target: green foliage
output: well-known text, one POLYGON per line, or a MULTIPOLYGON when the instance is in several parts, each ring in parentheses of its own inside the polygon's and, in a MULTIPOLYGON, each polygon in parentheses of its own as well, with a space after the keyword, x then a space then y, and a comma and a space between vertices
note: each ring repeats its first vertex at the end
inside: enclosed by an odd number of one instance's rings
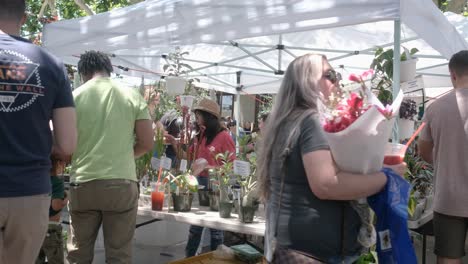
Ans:
POLYGON ((245 135, 241 137, 237 137, 237 141, 239 145, 239 156, 241 160, 247 160, 247 156, 248 150, 249 152, 248 146, 251 141, 251 136, 249 135, 245 135))
POLYGON ((218 176, 219 182, 221 186, 226 186, 229 184, 230 178, 232 174, 233 168, 233 163, 230 158, 234 154, 228 151, 224 152, 226 153, 219 153, 215 155, 215 159, 218 163, 222 163, 215 170, 218 176))
POLYGON ((258 118, 264 114, 268 114, 271 112, 273 104, 273 95, 267 94, 269 95, 260 95, 260 100, 265 103, 261 103, 260 106, 260 110, 259 108, 258 118))
MULTIPOLYGON (((375 56, 373 61, 369 67, 374 70, 375 74, 372 80, 372 89, 378 92, 377 98, 385 105, 392 103, 393 99, 391 88, 392 88, 393 78, 393 59, 394 53, 393 49, 389 49, 385 50, 381 47, 378 47, 375 52, 375 56)), ((400 56, 400 61, 405 61, 408 59, 404 51, 400 56)), ((420 50, 413 48, 409 51, 410 55, 413 55, 420 50)))
MULTIPOLYGON (((170 53, 165 57, 166 63, 163 67, 163 72, 169 76, 187 76, 188 73, 193 70, 193 67, 188 64, 183 62, 185 60, 185 56, 189 55, 189 52, 185 51, 183 52, 179 47, 175 47, 175 51, 170 53)), ((200 79, 196 78, 191 78, 187 80, 187 84, 185 88, 184 94, 189 95, 189 94, 196 95, 194 92, 196 85, 196 83, 200 83, 200 79)))
MULTIPOLYGON (((43 25, 53 21, 52 13, 50 9, 46 8, 43 19, 38 17, 43 1, 44 0, 26 0, 28 16, 25 24, 22 28, 22 36, 32 41, 35 40, 39 33, 42 32, 43 25)), ((59 19, 72 19, 87 16, 87 14, 72 0, 56 0, 56 7, 59 19)), ((127 6, 131 3, 127 0, 115 0, 111 1, 105 0, 85 0, 85 3, 96 13, 100 13, 109 11, 113 9, 127 6)))
POLYGON ((166 113, 172 110, 178 111, 177 112, 180 117, 181 113, 179 105, 177 104, 176 97, 168 94, 166 89, 165 86, 165 82, 164 80, 160 80, 157 84, 152 87, 157 87, 151 91, 150 90, 151 96, 156 96, 158 92, 160 94, 160 98, 159 105, 155 108, 155 112, 154 114, 155 120, 161 120, 162 116, 166 113))
POLYGON ((246 177, 242 177, 238 176, 238 181, 241 187, 242 203, 243 206, 254 206, 258 204, 259 202, 259 196, 257 187, 256 168, 257 160, 255 155, 251 155, 249 159, 250 167, 251 167, 251 171, 250 175, 246 177))
POLYGON ((180 76, 189 73, 187 72, 194 69, 188 64, 181 62, 183 61, 185 56, 189 54, 189 52, 182 52, 180 48, 181 47, 176 47, 174 52, 169 53, 166 58, 166 62, 167 62, 163 67, 163 71, 169 76, 180 76))
POLYGON ((181 193, 194 193, 198 191, 198 182, 195 176, 191 175, 191 171, 189 170, 185 172, 176 176, 173 175, 169 172, 167 172, 167 176, 165 176, 166 179, 170 179, 170 188, 171 192, 176 193, 177 193, 177 187, 180 194, 181 193))
POLYGON ((371 264, 378 263, 377 260, 377 254, 375 251, 371 251, 371 252, 361 255, 359 259, 354 263, 356 264, 371 264))
POLYGON ((410 216, 413 216, 415 210, 418 203, 418 199, 423 198, 431 194, 433 190, 433 167, 428 163, 424 161, 419 157, 409 152, 405 157, 405 161, 407 164, 408 169, 404 177, 412 184, 412 188, 408 205, 408 212, 410 216))

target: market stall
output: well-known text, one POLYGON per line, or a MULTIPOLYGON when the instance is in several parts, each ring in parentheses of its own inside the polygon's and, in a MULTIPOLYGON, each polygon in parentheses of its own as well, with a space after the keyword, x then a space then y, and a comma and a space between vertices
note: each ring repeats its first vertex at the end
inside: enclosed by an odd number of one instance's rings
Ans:
MULTIPOLYGON (((284 70, 290 61, 299 55, 310 52, 323 53, 343 75, 366 69, 377 56, 376 51, 380 46, 382 54, 392 48, 392 75, 387 76, 391 81, 393 96, 398 94, 402 77, 400 73, 402 53, 407 49, 417 48, 419 52, 412 58, 408 53, 405 58, 418 60, 414 73, 404 81, 412 81, 418 74, 424 76, 424 87, 439 87, 448 85, 446 72, 440 73, 433 70, 445 67, 448 57, 462 49, 467 49, 468 45, 453 25, 459 20, 452 15, 445 16, 428 0, 406 0, 352 1, 346 0, 282 1, 275 3, 268 1, 240 1, 233 3, 226 1, 146 1, 133 6, 89 17, 53 23, 46 26, 44 34, 44 46, 68 63, 76 64, 78 56, 85 50, 96 49, 110 54, 120 73, 156 79, 169 74, 162 67, 168 63, 168 54, 177 46, 190 54, 182 60, 191 65, 184 78, 198 78, 216 90, 237 94, 275 93, 278 89, 284 70)), ((252 224, 240 225, 216 218, 216 214, 194 208, 189 208, 190 213, 178 213, 151 211, 147 208, 140 208, 140 214, 159 219, 179 221, 211 227, 218 227, 222 222, 232 230, 257 234, 261 228, 253 228, 252 224)), ((190 196, 190 187, 178 185, 175 191, 171 189, 167 194, 179 193, 179 187, 190 196)), ((190 181, 181 174, 175 176, 176 181, 190 181)), ((396 129, 393 139, 399 139, 396 129)), ((167 85, 167 91, 172 90, 171 85, 167 85)), ((153 170, 160 170, 158 166, 153 166, 153 170)), ((416 219, 422 225, 422 220, 416 219)))

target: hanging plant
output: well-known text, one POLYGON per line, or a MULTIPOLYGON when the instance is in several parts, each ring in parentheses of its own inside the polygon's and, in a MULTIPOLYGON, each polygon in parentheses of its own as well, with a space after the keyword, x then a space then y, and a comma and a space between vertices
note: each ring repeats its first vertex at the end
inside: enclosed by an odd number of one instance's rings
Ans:
MULTIPOLYGON (((385 105, 389 104, 390 105, 393 101, 392 91, 393 77, 393 61, 394 49, 389 49, 385 50, 381 47, 378 47, 375 52, 374 59, 370 66, 370 68, 374 70, 375 73, 372 79, 372 88, 377 94, 378 99, 385 105)), ((407 57, 404 51, 400 56, 400 61, 406 61, 407 57)), ((420 50, 413 48, 408 52, 412 56, 420 50)))
POLYGON ((410 99, 404 99, 401 104, 400 107, 399 111, 399 115, 401 119, 414 120, 414 118, 417 114, 418 113, 417 109, 417 105, 415 101, 410 99))

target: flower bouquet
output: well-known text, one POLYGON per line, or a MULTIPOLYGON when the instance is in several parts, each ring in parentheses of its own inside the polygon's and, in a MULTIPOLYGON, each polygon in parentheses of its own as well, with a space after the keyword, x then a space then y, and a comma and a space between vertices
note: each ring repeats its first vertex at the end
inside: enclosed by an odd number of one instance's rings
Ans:
MULTIPOLYGON (((380 171, 382 167, 384 158, 385 147, 389 139, 400 104, 403 98, 403 94, 401 90, 392 105, 384 106, 370 90, 366 87, 364 79, 372 76, 373 72, 371 69, 359 76, 354 74, 350 75, 350 81, 359 84, 359 89, 345 91, 341 89, 333 94, 328 99, 321 117, 326 136, 334 159, 339 169, 344 171, 363 174, 374 173, 380 171)), ((375 244, 376 236, 373 226, 369 206, 364 198, 357 201, 352 202, 353 208, 357 211, 361 218, 362 224, 358 240, 363 246, 367 248, 375 244)))

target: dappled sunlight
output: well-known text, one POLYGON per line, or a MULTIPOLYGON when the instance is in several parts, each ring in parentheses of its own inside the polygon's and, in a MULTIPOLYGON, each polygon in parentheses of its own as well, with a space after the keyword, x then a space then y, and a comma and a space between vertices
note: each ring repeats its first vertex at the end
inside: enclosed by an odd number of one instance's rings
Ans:
MULTIPOLYGON (((247 90, 276 91, 282 77, 281 73, 295 57, 308 53, 320 53, 326 55, 332 65, 346 75, 353 72, 360 72, 370 66, 376 46, 393 47, 393 19, 400 16, 398 1, 390 0, 373 1, 367 0, 240 0, 184 0, 180 1, 164 0, 149 0, 127 7, 89 17, 54 23, 47 25, 43 40, 47 48, 67 62, 77 62, 70 54, 79 54, 91 48, 118 55, 114 62, 130 69, 129 74, 136 76, 146 74, 138 71, 130 73, 131 69, 140 69, 147 71, 162 72, 161 55, 173 51, 175 46, 181 46, 182 50, 190 52, 185 61, 195 69, 188 75, 195 76, 212 75, 226 83, 232 88, 236 86, 235 72, 242 71, 242 83, 247 90), (279 50, 277 45, 283 45, 279 50)), ((446 61, 435 57, 441 54, 421 39, 401 44, 409 48, 420 48, 418 68, 429 67, 446 61)), ((413 30, 402 25, 402 40, 411 39, 416 35, 413 30)), ((468 29, 468 20, 453 16, 454 23, 463 32, 465 25, 468 29)), ((221 86, 226 85, 207 77, 205 81, 221 86)), ((434 72, 430 69, 422 72, 428 74, 434 72)), ((442 39, 435 44, 437 45, 446 40, 442 39)), ((435 69, 443 69, 444 65, 435 69)))

